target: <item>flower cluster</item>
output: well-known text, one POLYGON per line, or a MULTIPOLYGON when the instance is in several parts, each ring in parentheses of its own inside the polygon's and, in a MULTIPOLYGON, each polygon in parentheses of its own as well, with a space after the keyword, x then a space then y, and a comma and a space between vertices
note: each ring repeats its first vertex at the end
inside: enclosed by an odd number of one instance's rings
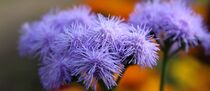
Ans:
POLYGON ((72 9, 67 10, 58 12, 52 12, 47 14, 40 20, 35 22, 29 23, 25 23, 22 28, 21 35, 19 43, 19 51, 22 56, 27 56, 40 57, 40 62, 41 66, 39 70, 40 78, 44 88, 48 90, 57 89, 61 86, 71 83, 72 77, 78 77, 78 82, 82 82, 88 90, 92 86, 95 90, 96 84, 101 80, 109 90, 110 89, 118 84, 115 81, 115 74, 119 75, 122 71, 124 66, 129 64, 137 64, 144 67, 153 67, 156 63, 157 58, 158 60, 157 52, 159 49, 153 38, 149 35, 150 29, 145 27, 144 25, 134 27, 133 25, 127 23, 122 19, 118 17, 111 17, 113 16, 106 17, 100 14, 92 14, 90 8, 86 6, 79 6, 72 9))
MULTIPOLYGON (((190 8, 185 4, 187 3, 180 1, 182 0, 173 1, 173 0, 169 2, 149 2, 145 3, 137 4, 134 11, 130 16, 129 21, 130 22, 136 25, 142 24, 142 23, 152 28, 152 30, 156 36, 157 37, 165 41, 166 40, 172 40, 174 44, 176 44, 178 48, 181 48, 187 50, 192 46, 196 46, 197 45, 204 40, 209 40, 207 38, 203 38, 203 36, 206 36, 207 31, 203 24, 202 18, 198 15, 190 8)), ((163 45, 165 44, 160 42, 161 46, 165 46, 163 45)), ((206 43, 202 44, 208 48, 206 43)))

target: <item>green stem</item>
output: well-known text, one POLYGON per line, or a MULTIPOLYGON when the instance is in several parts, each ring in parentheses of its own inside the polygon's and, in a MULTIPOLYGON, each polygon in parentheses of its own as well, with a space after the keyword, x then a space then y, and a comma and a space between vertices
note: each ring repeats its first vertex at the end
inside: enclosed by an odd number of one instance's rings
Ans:
POLYGON ((160 84, 160 91, 164 91, 164 87, 165 81, 166 71, 168 60, 168 51, 167 47, 165 51, 164 49, 163 63, 162 61, 161 73, 160 84))

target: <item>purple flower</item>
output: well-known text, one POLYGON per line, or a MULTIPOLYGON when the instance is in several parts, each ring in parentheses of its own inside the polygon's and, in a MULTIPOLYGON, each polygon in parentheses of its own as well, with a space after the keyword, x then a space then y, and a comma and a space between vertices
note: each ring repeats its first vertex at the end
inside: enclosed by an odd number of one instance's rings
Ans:
POLYGON ((95 22, 91 27, 93 28, 93 30, 102 34, 101 36, 103 36, 105 40, 107 40, 111 41, 119 39, 120 37, 128 32, 128 25, 123 21, 125 20, 118 18, 120 17, 104 17, 104 16, 100 14, 99 13, 95 22))
POLYGON ((59 89, 61 85, 69 84, 71 80, 71 75, 70 70, 68 66, 69 62, 69 58, 61 55, 54 54, 52 55, 46 56, 44 57, 39 70, 40 79, 43 86, 46 90, 48 90, 59 89))
POLYGON ((100 14, 99 13, 95 22, 91 27, 96 36, 95 36, 98 42, 99 41, 105 42, 101 44, 105 44, 109 46, 110 46, 111 49, 110 50, 117 52, 121 51, 120 47, 118 46, 121 46, 117 43, 119 43, 121 38, 123 37, 121 36, 124 36, 129 33, 128 29, 129 25, 127 23, 126 24, 124 20, 119 18, 120 17, 113 17, 115 16, 109 17, 104 17, 104 16, 100 14))
POLYGON ((57 28, 62 31, 64 26, 69 26, 73 23, 79 23, 87 25, 92 24, 95 18, 95 15, 91 13, 91 11, 90 7, 83 5, 79 6, 76 6, 72 8, 74 9, 63 10, 65 11, 54 12, 56 13, 51 12, 45 15, 42 19, 42 21, 46 22, 47 23, 52 27, 57 28))
POLYGON ((25 23, 23 26, 21 33, 22 33, 21 36, 19 43, 19 47, 20 53, 22 56, 28 56, 26 55, 32 56, 36 56, 38 55, 42 57, 46 55, 53 50, 49 47, 52 43, 53 42, 55 37, 58 33, 59 32, 50 27, 49 26, 49 25, 43 22, 35 22, 30 24, 29 23, 25 23))
MULTIPOLYGON (((156 61, 158 58, 157 51, 159 51, 158 44, 155 43, 153 38, 149 34, 150 30, 144 26, 137 26, 136 28, 134 27, 130 27, 130 33, 123 37, 121 41, 121 47, 124 48, 124 57, 129 58, 127 57, 131 57, 131 59, 127 62, 130 63, 137 64, 144 67, 151 67, 152 69, 152 66, 156 65, 156 61)), ((127 61, 126 59, 125 61, 127 61)))
POLYGON ((72 9, 64 11, 58 12, 55 14, 48 14, 43 17, 42 20, 38 21, 39 22, 28 23, 24 24, 21 32, 22 34, 20 40, 19 46, 20 54, 24 56, 29 55, 31 56, 38 55, 42 57, 49 53, 50 52, 55 51, 56 50, 52 50, 51 47, 55 47, 54 42, 55 37, 61 33, 66 32, 66 27, 70 26, 75 23, 82 24, 89 26, 88 25, 92 24, 93 20, 95 19, 94 15, 90 13, 90 8, 86 6, 78 6, 80 7, 75 7, 72 9))
POLYGON ((152 27, 153 31, 153 32, 158 33, 162 31, 159 24, 162 23, 167 23, 167 20, 165 12, 164 13, 165 9, 163 12, 163 5, 165 4, 161 4, 156 2, 155 3, 149 2, 142 3, 144 2, 140 3, 136 5, 134 10, 131 14, 129 18, 129 22, 135 25, 145 24, 150 27, 152 27), (161 20, 166 21, 164 22, 160 22, 161 20))
POLYGON ((96 88, 96 85, 99 80, 102 80, 108 89, 113 88, 111 87, 116 86, 116 83, 114 79, 115 78, 114 74, 119 74, 121 71, 121 60, 119 60, 114 56, 112 56, 116 54, 114 53, 109 52, 108 48, 107 46, 103 46, 100 44, 96 44, 93 46, 85 45, 91 41, 87 41, 84 45, 79 48, 78 48, 75 50, 74 50, 70 66, 72 67, 72 71, 71 71, 73 75, 79 76, 79 80, 77 81, 83 81, 84 84, 87 90, 90 87, 96 88))
POLYGON ((128 63, 138 64, 138 65, 151 67, 156 64, 158 47, 154 42, 152 38, 148 34, 150 31, 146 28, 137 26, 136 28, 129 25, 122 19, 118 17, 105 17, 99 14, 96 16, 90 13, 90 8, 84 6, 80 6, 69 10, 58 12, 54 14, 48 14, 43 17, 40 21, 29 23, 24 24, 21 32, 21 36, 19 44, 19 48, 21 55, 25 56, 29 55, 32 56, 37 55, 41 57, 41 66, 39 70, 40 77, 43 87, 47 90, 59 89, 60 86, 67 84, 71 81, 71 76, 77 76, 79 82, 83 82, 83 83, 87 89, 92 87, 96 90, 96 85, 98 81, 102 81, 106 86, 109 89, 116 85, 115 78, 114 74, 120 75, 121 71, 123 68, 122 62, 131 57, 133 58, 128 63))
POLYGON ((206 54, 210 54, 210 33, 205 32, 207 33, 203 34, 206 36, 201 36, 199 37, 201 41, 203 47, 204 47, 206 54))
POLYGON ((53 42, 51 46, 52 49, 57 53, 59 53, 70 52, 76 48, 81 45, 82 42, 86 41, 91 38, 90 28, 88 26, 81 24, 75 23, 71 24, 73 25, 67 26, 64 28, 64 32, 63 32, 59 34, 58 35, 53 42))
POLYGON ((144 23, 151 27, 152 27, 153 31, 159 38, 163 38, 165 40, 170 38, 180 46, 177 47, 183 47, 187 50, 190 46, 194 46, 198 45, 199 38, 197 37, 204 35, 200 35, 205 31, 206 31, 204 27, 203 28, 202 18, 198 15, 190 8, 183 2, 179 1, 173 1, 169 2, 161 2, 149 3, 137 4, 135 9, 134 13, 132 13, 129 20, 131 23, 138 24, 144 23))

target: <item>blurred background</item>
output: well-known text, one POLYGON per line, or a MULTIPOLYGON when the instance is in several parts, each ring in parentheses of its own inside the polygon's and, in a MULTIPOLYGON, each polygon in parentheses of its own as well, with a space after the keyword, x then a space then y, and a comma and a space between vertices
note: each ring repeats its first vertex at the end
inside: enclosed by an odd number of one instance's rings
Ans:
MULTIPOLYGON (((142 0, 0 0, 0 91, 44 91, 39 81, 38 72, 38 61, 25 58, 20 58, 18 54, 17 47, 19 36, 19 31, 23 23, 27 21, 32 21, 40 19, 42 15, 46 13, 50 10, 56 8, 64 9, 72 7, 72 5, 86 4, 92 7, 92 11, 101 13, 105 15, 113 15, 120 16, 127 19, 129 15, 132 11, 134 7, 135 3, 142 0)), ((187 53, 181 52, 170 61, 167 72, 167 83, 165 87, 166 91, 210 91, 210 55, 206 55, 201 47, 197 47, 192 49, 187 53)), ((141 68, 137 66, 132 66, 127 69, 125 74, 120 82, 119 87, 116 89, 119 91, 159 91, 159 75, 160 77, 159 67, 152 69, 141 68)), ((204 18, 204 20, 208 27, 210 24, 209 20, 210 8, 210 0, 188 0, 192 8, 204 18)), ((84 91, 84 88, 77 84, 71 84, 71 86, 62 87, 60 91, 84 91)))

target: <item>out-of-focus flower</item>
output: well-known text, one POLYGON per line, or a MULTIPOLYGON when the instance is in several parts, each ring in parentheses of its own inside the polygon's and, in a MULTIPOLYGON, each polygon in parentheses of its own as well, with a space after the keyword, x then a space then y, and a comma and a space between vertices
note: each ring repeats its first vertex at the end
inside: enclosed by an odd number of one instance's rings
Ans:
POLYGON ((72 9, 67 10, 63 11, 54 13, 56 14, 50 13, 46 14, 40 21, 31 23, 32 24, 28 23, 24 24, 21 32, 22 34, 20 40, 19 46, 20 54, 24 56, 29 55, 33 55, 31 56, 38 55, 42 57, 46 55, 47 53, 52 52, 51 48, 50 48, 53 43, 52 42, 55 38, 55 36, 64 31, 66 27, 70 26, 75 23, 78 23, 86 25, 92 24, 95 18, 95 16, 90 12, 90 8, 86 6, 77 6, 79 7, 75 7, 72 9))
MULTIPOLYGON (((55 13, 57 14, 47 14, 39 21, 31 23, 25 23, 22 28, 21 35, 19 43, 19 50, 21 55, 24 56, 37 56, 41 57, 41 66, 39 71, 40 77, 42 83, 44 88, 48 90, 53 89, 57 89, 62 85, 71 80, 71 76, 70 71, 68 66, 69 58, 71 51, 68 51, 72 49, 73 48, 67 49, 70 47, 74 47, 76 48, 79 43, 78 41, 80 41, 84 36, 81 34, 88 30, 87 26, 91 25, 94 20, 94 15, 90 13, 90 9, 86 6, 79 6, 69 10, 58 12, 55 13), (73 42, 69 44, 68 45, 69 42, 73 42), (64 52, 62 51, 67 51, 68 52, 64 52)), ((87 35, 88 33, 84 34, 87 35)))
POLYGON ((129 28, 130 32, 125 36, 122 38, 121 43, 122 41, 121 46, 123 46, 125 49, 126 50, 124 54, 125 54, 124 57, 131 57, 131 59, 128 63, 138 64, 139 65, 145 67, 151 67, 155 65, 156 65, 156 61, 158 58, 157 51, 160 49, 156 46, 158 46, 154 41, 152 38, 153 37, 149 35, 150 30, 148 29, 144 26, 138 26, 135 28, 136 27, 131 27, 129 28))
POLYGON ((70 70, 68 66, 69 58, 68 56, 64 56, 55 54, 51 55, 50 55, 43 58, 42 61, 41 66, 39 70, 40 79, 42 84, 45 89, 50 90, 55 89, 59 89, 61 85, 69 84, 71 81, 71 75, 70 70))
POLYGON ((45 15, 42 19, 42 21, 46 22, 48 24, 52 27, 57 28, 61 30, 63 30, 63 27, 71 25, 71 24, 77 22, 75 23, 79 23, 87 25, 92 24, 94 19, 95 19, 94 13, 93 15, 91 12, 91 8, 87 6, 83 5, 79 6, 72 7, 74 8, 72 9, 67 9, 69 10, 51 12, 45 15))
POLYGON ((157 34, 155 35, 159 35, 165 40, 170 38, 179 45, 177 46, 179 47, 183 47, 187 50, 190 46, 194 46, 198 45, 199 38, 200 36, 204 36, 203 33, 204 32, 206 31, 205 27, 203 26, 203 22, 201 17, 192 11, 192 9, 188 7, 187 6, 184 2, 178 1, 172 1, 170 2, 156 2, 152 3, 150 2, 141 4, 137 4, 134 13, 131 14, 130 18, 130 22, 135 24, 144 23, 153 28, 153 31, 157 34))
POLYGON ((206 33, 205 36, 201 36, 204 38, 201 40, 202 45, 205 49, 207 54, 209 54, 210 52, 210 33, 206 33))
POLYGON ((51 45, 55 37, 58 33, 58 31, 53 28, 49 27, 49 25, 43 22, 35 22, 31 24, 28 23, 24 24, 21 32, 22 34, 20 39, 19 46, 20 54, 24 56, 35 56, 33 55, 37 56, 38 55, 42 57, 46 55, 50 52, 51 52, 51 50, 49 46, 51 45))
POLYGON ((158 22, 162 20, 166 21, 164 22, 161 23, 167 23, 167 20, 166 19, 168 18, 165 18, 166 15, 162 8, 163 7, 162 4, 149 2, 143 2, 141 3, 136 4, 136 6, 134 10, 131 14, 129 18, 129 22, 130 22, 135 25, 146 24, 153 29, 153 33, 154 32, 160 33, 158 32, 161 31, 159 28, 160 25, 157 24, 161 24, 158 22))
POLYGON ((74 69, 72 69, 72 74, 80 77, 78 81, 83 81, 84 84, 87 90, 90 87, 94 87, 92 88, 96 89, 96 85, 99 80, 101 79, 108 89, 111 89, 112 87, 117 85, 114 79, 115 78, 114 73, 119 75, 119 74, 121 71, 121 61, 114 56, 111 56, 115 54, 114 53, 110 53, 107 48, 108 47, 98 44, 97 48, 95 45, 94 47, 90 46, 83 45, 82 47, 74 51, 70 66, 74 69))

